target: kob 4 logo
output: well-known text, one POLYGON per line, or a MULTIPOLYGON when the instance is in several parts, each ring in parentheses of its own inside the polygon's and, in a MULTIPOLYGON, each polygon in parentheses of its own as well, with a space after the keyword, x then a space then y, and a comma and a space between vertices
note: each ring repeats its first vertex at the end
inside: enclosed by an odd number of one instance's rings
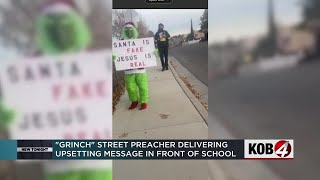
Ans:
POLYGON ((293 140, 245 140, 244 154, 244 158, 247 159, 292 159, 294 158, 293 147, 293 140))

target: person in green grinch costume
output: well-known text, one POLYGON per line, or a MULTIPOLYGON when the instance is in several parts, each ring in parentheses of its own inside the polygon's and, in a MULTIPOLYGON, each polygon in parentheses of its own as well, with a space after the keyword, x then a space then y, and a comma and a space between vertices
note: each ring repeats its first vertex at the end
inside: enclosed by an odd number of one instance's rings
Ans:
MULTIPOLYGON (((63 0, 58 1, 57 0, 48 2, 45 7, 42 14, 37 18, 36 31, 38 46, 42 55, 57 55, 65 53, 74 53, 84 51, 87 49, 91 41, 91 36, 90 31, 85 21, 77 12, 74 8, 75 4, 71 1, 63 0)), ((97 161, 92 160, 86 161, 68 160, 66 161, 52 161, 44 162, 45 180, 112 180, 112 161, 107 161, 103 160, 97 161)), ((15 115, 15 112, 9 109, 1 102, 0 105, 0 120, 1 126, 8 128, 13 120, 15 115)))
MULTIPOLYGON (((137 69, 130 69, 125 71, 125 81, 126 87, 130 101, 132 102, 129 108, 127 109, 132 110, 136 108, 140 101, 141 105, 140 110, 148 109, 147 108, 147 104, 149 99, 148 84, 148 77, 145 68, 139 68, 137 69)), ((123 39, 125 40, 129 40, 136 39, 139 37, 139 33, 133 22, 129 22, 125 24, 121 34, 123 39)), ((156 48, 154 51, 154 55, 158 57, 158 53, 156 48)), ((116 54, 113 54, 113 60, 115 61, 117 58, 116 54)))

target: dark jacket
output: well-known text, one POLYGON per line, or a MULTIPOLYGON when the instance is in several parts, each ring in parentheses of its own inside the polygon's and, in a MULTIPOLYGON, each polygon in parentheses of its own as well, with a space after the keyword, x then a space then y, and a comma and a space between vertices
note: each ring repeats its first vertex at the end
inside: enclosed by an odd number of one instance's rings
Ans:
POLYGON ((157 43, 157 47, 160 48, 168 48, 169 46, 169 42, 170 34, 165 30, 158 30, 154 37, 157 43))

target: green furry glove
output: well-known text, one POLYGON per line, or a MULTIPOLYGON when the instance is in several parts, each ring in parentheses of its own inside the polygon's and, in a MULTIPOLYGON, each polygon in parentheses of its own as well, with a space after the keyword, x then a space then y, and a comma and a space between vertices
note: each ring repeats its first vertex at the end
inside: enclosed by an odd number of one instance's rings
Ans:
POLYGON ((158 49, 154 49, 154 51, 153 52, 156 57, 159 57, 159 54, 158 49))
POLYGON ((116 55, 114 54, 112 54, 112 60, 115 61, 116 59, 116 55))
POLYGON ((7 128, 11 125, 13 120, 15 116, 15 112, 12 110, 7 109, 7 107, 3 104, 4 103, 0 101, 0 126, 7 128))

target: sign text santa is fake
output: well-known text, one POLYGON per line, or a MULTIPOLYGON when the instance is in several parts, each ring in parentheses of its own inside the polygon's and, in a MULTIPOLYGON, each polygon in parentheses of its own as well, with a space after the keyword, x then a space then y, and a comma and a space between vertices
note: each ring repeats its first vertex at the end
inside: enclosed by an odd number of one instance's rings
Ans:
POLYGON ((116 68, 117 71, 124 70, 141 68, 157 66, 156 58, 154 54, 155 47, 153 38, 139 38, 141 39, 126 40, 114 41, 112 50, 114 55, 116 56, 116 59, 114 60, 116 68))
POLYGON ((3 64, 0 68, 2 94, 4 103, 11 109, 15 110, 16 116, 14 121, 10 129, 10 136, 14 139, 107 139, 111 138, 112 130, 112 68, 111 51, 106 52, 96 52, 73 55, 54 57, 48 57, 32 59, 24 59, 16 63, 3 64))

